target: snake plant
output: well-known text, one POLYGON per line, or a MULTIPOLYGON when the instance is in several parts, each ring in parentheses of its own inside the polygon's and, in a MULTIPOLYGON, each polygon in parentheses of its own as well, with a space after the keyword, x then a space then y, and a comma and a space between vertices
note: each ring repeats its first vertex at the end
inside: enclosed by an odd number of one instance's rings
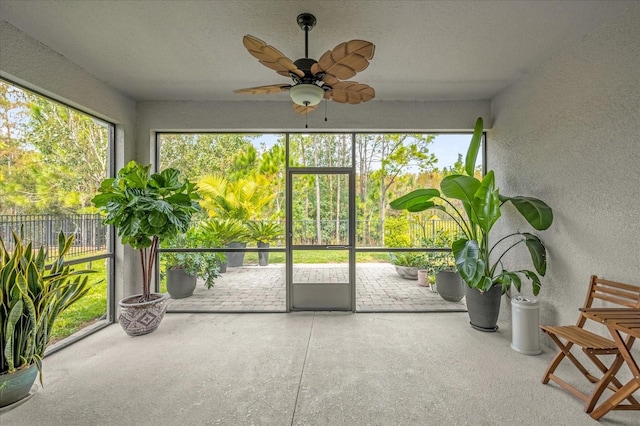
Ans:
POLYGON ((73 244, 73 236, 67 237, 61 232, 58 237, 58 246, 57 257, 51 265, 46 266, 47 252, 46 247, 41 247, 36 250, 31 243, 26 244, 21 230, 20 235, 13 233, 14 246, 12 250, 8 250, 4 240, 0 237, 0 328, 1 332, 0 347, 0 374, 11 373, 35 363, 40 373, 40 380, 42 384, 42 359, 51 336, 51 331, 57 316, 91 290, 91 286, 88 282, 87 270, 75 271, 64 263, 64 258, 73 244))

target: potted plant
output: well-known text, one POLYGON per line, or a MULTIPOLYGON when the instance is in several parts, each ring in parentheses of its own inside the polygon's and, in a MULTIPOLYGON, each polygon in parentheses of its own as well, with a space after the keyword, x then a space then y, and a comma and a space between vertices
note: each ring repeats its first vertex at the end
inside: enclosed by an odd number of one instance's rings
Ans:
POLYGON ((540 238, 531 233, 516 231, 500 238, 490 245, 489 234, 506 204, 510 202, 535 230, 545 230, 552 224, 553 218, 552 208, 539 199, 523 196, 508 197, 498 192, 493 171, 488 171, 482 179, 475 177, 475 165, 481 142, 483 130, 483 119, 478 117, 465 161, 465 174, 455 174, 445 177, 440 184, 440 190, 433 188, 415 190, 391 202, 391 207, 395 209, 405 209, 412 212, 434 209, 442 211, 456 222, 463 236, 453 242, 452 247, 457 270, 467 284, 466 301, 472 327, 484 331, 496 331, 501 295, 513 285, 520 291, 522 277, 531 281, 534 294, 538 295, 541 285, 540 277, 546 274, 546 249, 540 238), (507 270, 503 263, 504 256, 520 244, 525 244, 530 254, 535 271, 527 269, 507 270), (456 204, 456 200, 462 204, 462 211, 456 204))
POLYGON ((27 397, 38 373, 42 385, 42 360, 51 336, 51 331, 58 315, 86 294, 91 288, 86 270, 75 271, 64 264, 64 258, 73 244, 73 236, 66 238, 62 232, 59 234, 57 257, 48 268, 45 264, 47 256, 47 246, 42 246, 37 250, 30 244, 25 244, 22 232, 19 236, 13 233, 14 249, 9 250, 0 236, 0 407, 7 407, 27 397))
POLYGON ((391 263, 393 264, 396 271, 402 278, 413 280, 418 280, 418 271, 426 268, 427 261, 424 253, 404 252, 398 253, 391 253, 391 263))
MULTIPOLYGON (((216 278, 220 277, 219 265, 217 253, 199 252, 162 252, 162 258, 166 271, 166 288, 171 298, 176 299, 188 297, 192 295, 196 287, 197 278, 204 279, 204 286, 208 289, 212 288, 216 278)), ((194 248, 198 245, 195 233, 190 227, 186 234, 179 234, 178 236, 163 240, 161 244, 163 248, 194 248)))
MULTIPOLYGON (((210 217, 224 221, 228 219, 234 222, 239 222, 242 227, 249 221, 261 216, 264 209, 275 196, 271 190, 268 181, 264 176, 258 175, 250 176, 231 181, 219 174, 204 176, 198 181, 199 192, 202 196, 201 205, 208 213, 210 217)), ((245 229, 242 233, 235 235, 234 239, 229 239, 225 243, 229 248, 242 249, 246 247, 249 236, 245 229)), ((243 266, 244 261, 244 251, 227 252, 227 267, 243 266)))
POLYGON ((199 196, 195 191, 195 185, 186 179, 181 179, 177 170, 170 168, 157 173, 150 174, 150 165, 144 166, 132 161, 119 171, 117 177, 105 179, 101 184, 98 194, 92 200, 94 204, 104 216, 103 223, 114 226, 123 243, 139 251, 142 270, 142 293, 126 297, 119 302, 120 311, 119 322, 127 334, 134 336, 150 333, 156 329, 164 316, 168 294, 151 293, 152 273, 160 239, 178 234, 187 230, 193 213, 199 210, 198 202, 199 196))
MULTIPOLYGON (((258 248, 269 248, 271 242, 275 241, 283 236, 284 230, 281 225, 276 222, 266 221, 251 221, 246 224, 251 240, 256 242, 258 248)), ((268 265, 269 252, 258 252, 259 266, 264 266, 268 265)))
MULTIPOLYGON (((223 219, 219 218, 211 218, 202 223, 200 231, 208 237, 206 238, 212 238, 220 242, 220 245, 230 248, 242 248, 247 243, 240 243, 241 239, 246 241, 247 235, 247 229, 241 221, 237 219, 227 218, 223 219)), ((242 266, 244 261, 244 252, 226 252, 226 264, 221 267, 221 271, 225 272, 227 266, 231 267, 242 266)))
POLYGON ((450 252, 436 252, 434 253, 429 253, 430 257, 430 262, 428 267, 430 272, 435 278, 436 289, 441 298, 447 301, 458 302, 463 298, 465 293, 463 280, 456 269, 454 255, 450 252))

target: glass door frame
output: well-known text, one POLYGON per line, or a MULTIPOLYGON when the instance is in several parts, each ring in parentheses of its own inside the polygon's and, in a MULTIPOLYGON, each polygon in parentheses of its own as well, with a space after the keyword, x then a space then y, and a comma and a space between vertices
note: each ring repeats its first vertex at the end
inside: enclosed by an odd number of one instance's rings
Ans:
MULTIPOLYGON (((355 177, 356 179, 354 167, 301 167, 291 168, 287 166, 286 185, 286 278, 286 294, 287 312, 296 311, 312 310, 313 309, 298 309, 293 306, 293 293, 294 289, 293 276, 293 250, 322 250, 323 246, 327 250, 347 250, 349 261, 348 281, 350 298, 350 307, 347 311, 356 312, 356 286, 355 267, 356 263, 355 246, 356 240, 355 177), (317 244, 293 245, 293 209, 292 205, 293 195, 293 175, 339 175, 347 175, 349 184, 348 189, 348 246, 340 245, 317 244)), ((320 308, 314 310, 338 310, 327 307, 326 309, 320 308)))

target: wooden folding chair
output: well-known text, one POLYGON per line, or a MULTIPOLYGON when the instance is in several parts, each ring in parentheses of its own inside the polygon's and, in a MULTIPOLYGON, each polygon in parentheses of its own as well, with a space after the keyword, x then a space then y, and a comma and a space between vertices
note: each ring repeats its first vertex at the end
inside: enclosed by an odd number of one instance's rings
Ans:
MULTIPOLYGON (((594 384, 605 378, 608 388, 614 391, 620 389, 623 385, 614 375, 624 362, 616 343, 612 340, 583 328, 588 320, 581 312, 576 325, 562 326, 541 326, 542 331, 546 333, 558 347, 559 351, 549 365, 542 379, 542 383, 546 384, 551 380, 575 396, 585 402, 585 412, 590 413, 606 387, 595 387, 590 394, 585 394, 570 384, 554 374, 559 364, 566 358, 585 376, 588 381, 594 384), (573 346, 580 347, 589 360, 597 367, 601 374, 599 377, 592 374, 571 352, 573 346), (617 355, 614 360, 608 367, 599 357, 605 355, 617 355)), ((591 308, 596 300, 603 302, 603 307, 630 308, 640 308, 640 287, 601 279, 595 276, 591 276, 589 290, 585 301, 584 308, 591 308)), ((630 402, 628 408, 639 409, 640 403, 630 394, 626 399, 630 402)))

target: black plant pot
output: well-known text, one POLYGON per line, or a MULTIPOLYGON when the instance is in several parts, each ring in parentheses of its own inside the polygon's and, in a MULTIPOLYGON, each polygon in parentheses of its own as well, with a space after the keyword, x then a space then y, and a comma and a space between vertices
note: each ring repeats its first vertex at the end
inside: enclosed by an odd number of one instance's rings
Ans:
MULTIPOLYGON (((268 266, 269 252, 258 252, 259 267, 260 266, 268 266)), ((257 245, 258 248, 266 248, 268 249, 270 245, 271 244, 267 243, 258 242, 257 245)))
POLYGON ((196 287, 196 277, 187 273, 184 268, 178 268, 174 269, 169 269, 167 272, 166 287, 168 292, 172 299, 178 299, 192 296, 196 287))
MULTIPOLYGON (((227 260, 227 267, 235 267, 242 266, 244 262, 244 258, 245 254, 244 252, 226 252, 227 260)), ((227 243, 227 248, 246 248, 246 242, 233 242, 228 244, 227 243)))
POLYGON ((437 291, 441 298, 447 301, 458 302, 464 297, 466 285, 458 273, 454 271, 440 271, 436 276, 436 285, 437 291))
POLYGON ((489 291, 482 293, 477 289, 466 286, 466 303, 471 325, 474 329, 487 332, 494 332, 498 330, 497 322, 499 314, 501 302, 502 288, 500 285, 493 285, 489 291))
POLYGON ((224 261, 217 260, 217 263, 220 273, 225 273, 227 270, 227 264, 226 260, 224 261))

